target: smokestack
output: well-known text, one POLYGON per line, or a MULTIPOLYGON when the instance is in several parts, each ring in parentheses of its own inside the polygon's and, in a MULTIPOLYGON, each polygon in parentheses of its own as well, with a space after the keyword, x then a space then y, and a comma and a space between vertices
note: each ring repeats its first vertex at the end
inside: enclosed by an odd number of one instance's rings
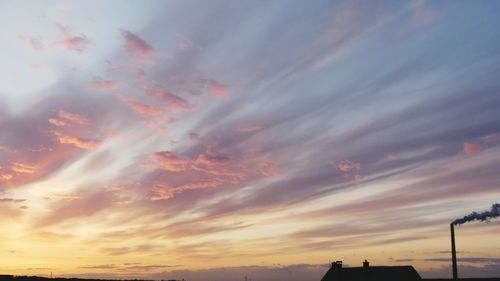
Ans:
POLYGON ((453 279, 458 280, 456 251, 455 244, 454 225, 460 225, 468 222, 475 221, 488 221, 494 218, 500 217, 500 203, 494 203, 488 211, 480 212, 482 213, 473 212, 467 215, 462 218, 455 219, 450 225, 451 235, 452 259, 453 279))
POLYGON ((454 223, 450 224, 451 236, 451 243, 452 261, 453 279, 456 280, 458 279, 457 262, 456 253, 455 240, 454 227, 454 223))

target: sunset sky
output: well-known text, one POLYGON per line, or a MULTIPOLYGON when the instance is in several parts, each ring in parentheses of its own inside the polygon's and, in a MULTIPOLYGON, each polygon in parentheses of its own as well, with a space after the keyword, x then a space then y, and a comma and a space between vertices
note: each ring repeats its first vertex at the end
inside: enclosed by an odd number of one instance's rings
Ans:
MULTIPOLYGON (((441 1, 223 0, 135 1, 110 0, 66 1, 14 1, 0 0, 0 274, 117 278, 184 278, 195 281, 244 280, 245 275, 255 281, 319 281, 332 260, 342 260, 349 266, 359 266, 365 258, 375 265, 414 265, 422 276, 451 277, 449 222, 472 211, 484 211, 500 199, 500 1, 441 1)), ((456 227, 460 276, 500 276, 500 220, 487 223, 475 222, 456 227)))

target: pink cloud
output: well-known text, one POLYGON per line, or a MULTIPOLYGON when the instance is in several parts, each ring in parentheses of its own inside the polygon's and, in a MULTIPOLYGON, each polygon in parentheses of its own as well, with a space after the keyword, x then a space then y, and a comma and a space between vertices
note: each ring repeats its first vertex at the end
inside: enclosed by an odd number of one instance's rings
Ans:
POLYGON ((164 111, 164 109, 157 107, 145 104, 140 102, 134 101, 130 103, 131 108, 135 111, 142 114, 154 116, 162 114, 164 111))
POLYGON ((466 154, 474 154, 478 152, 479 152, 480 149, 478 145, 466 142, 466 143, 463 144, 463 152, 466 154))
POLYGON ((183 192, 187 190, 194 190, 211 188, 215 188, 220 186, 224 183, 216 180, 209 179, 207 180, 198 180, 190 182, 173 187, 162 185, 157 185, 152 188, 152 195, 148 198, 153 201, 166 200, 172 198, 175 194, 183 192))
POLYGON ((281 175, 273 163, 269 162, 263 162, 256 159, 242 158, 235 155, 231 157, 219 151, 214 146, 208 145, 206 151, 198 154, 195 158, 182 157, 173 152, 167 151, 158 152, 153 155, 156 161, 146 163, 145 167, 162 170, 169 172, 176 172, 175 176, 176 180, 172 182, 158 181, 153 181, 152 186, 153 186, 151 200, 166 200, 175 196, 175 194, 190 190, 221 187, 224 186, 236 186, 242 182, 253 178, 270 177, 281 175))
POLYGON ((256 132, 262 130, 262 127, 257 125, 246 125, 248 126, 239 127, 235 129, 234 130, 234 131, 239 132, 256 132))
POLYGON ((123 102, 136 112, 142 114, 152 116, 156 116, 161 114, 165 112, 165 110, 159 107, 154 106, 139 102, 130 97, 126 96, 127 95, 117 94, 117 99, 123 102))
POLYGON ((95 90, 104 91, 111 91, 116 89, 120 86, 119 83, 114 81, 108 80, 95 79, 95 80, 90 83, 90 87, 95 90))
POLYGON ((273 163, 269 162, 265 162, 259 166, 259 171, 264 175, 270 177, 275 177, 281 175, 280 171, 277 168, 273 163))
POLYGON ((39 70, 42 69, 43 65, 38 63, 35 63, 30 65, 31 69, 35 70, 39 70))
POLYGON ((191 42, 190 42, 186 40, 182 40, 181 43, 180 41, 177 47, 182 50, 186 50, 192 47, 192 46, 191 42))
POLYGON ((81 53, 88 48, 91 44, 91 43, 86 36, 82 35, 80 36, 74 36, 66 37, 55 42, 54 43, 55 46, 63 48, 79 53, 81 53))
POLYGON ((155 50, 152 46, 135 34, 129 31, 125 30, 121 30, 121 33, 125 40, 125 42, 123 45, 124 49, 129 52, 132 53, 143 56, 148 56, 154 53, 156 51, 155 50))
POLYGON ((89 123, 89 120, 85 117, 84 116, 69 112, 61 110, 59 112, 58 110, 58 115, 61 119, 65 119, 74 123, 84 125, 89 123))
POLYGON ((154 156, 158 162, 154 165, 146 164, 146 166, 156 168, 162 169, 171 172, 179 172, 184 171, 188 168, 189 164, 189 160, 181 158, 174 153, 169 151, 162 151, 154 153, 154 156))
POLYGON ((167 89, 161 86, 156 86, 154 87, 145 89, 145 93, 150 96, 153 96, 157 98, 165 103, 172 109, 194 109, 193 105, 190 105, 186 100, 167 89))
POLYGON ((390 161, 394 161, 398 159, 398 156, 394 154, 391 154, 387 155, 387 160, 390 161))
POLYGON ((229 88, 225 85, 220 83, 220 82, 213 80, 211 80, 211 95, 218 98, 222 98, 226 96, 229 92, 229 88))
POLYGON ((483 137, 482 136, 482 140, 487 143, 498 141, 500 140, 500 133, 496 133, 494 134, 487 135, 483 137))
POLYGON ((339 162, 336 165, 339 170, 343 172, 348 172, 355 171, 360 169, 361 165, 360 163, 354 162, 347 160, 343 160, 339 162))
POLYGON ((147 77, 144 70, 143 69, 139 69, 136 73, 136 76, 135 76, 138 81, 144 81, 147 77))
POLYGON ((223 165, 227 164, 229 160, 227 157, 220 155, 216 154, 202 153, 203 154, 199 154, 194 162, 195 164, 199 164, 209 166, 223 165))
POLYGON ((36 51, 42 51, 45 49, 41 40, 37 38, 31 37, 22 36, 18 36, 18 39, 22 42, 24 43, 32 49, 36 51))

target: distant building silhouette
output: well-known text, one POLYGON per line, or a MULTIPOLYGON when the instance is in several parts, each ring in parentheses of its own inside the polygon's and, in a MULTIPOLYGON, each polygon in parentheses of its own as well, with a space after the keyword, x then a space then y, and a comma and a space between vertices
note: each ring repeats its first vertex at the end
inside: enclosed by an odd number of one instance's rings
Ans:
POLYGON ((368 261, 365 260, 362 267, 352 267, 346 268, 342 266, 342 261, 337 261, 332 263, 331 267, 320 281, 417 281, 422 280, 420 276, 412 266, 370 266, 368 261))

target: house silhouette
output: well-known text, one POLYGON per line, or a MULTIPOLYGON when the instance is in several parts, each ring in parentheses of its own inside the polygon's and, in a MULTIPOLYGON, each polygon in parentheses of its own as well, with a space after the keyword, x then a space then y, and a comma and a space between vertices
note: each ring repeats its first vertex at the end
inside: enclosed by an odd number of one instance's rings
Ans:
POLYGON ((350 267, 346 268, 342 267, 342 261, 337 261, 332 263, 330 268, 321 280, 322 281, 403 281, 413 281, 422 280, 420 276, 412 266, 370 266, 368 261, 365 260, 362 267, 350 267))

